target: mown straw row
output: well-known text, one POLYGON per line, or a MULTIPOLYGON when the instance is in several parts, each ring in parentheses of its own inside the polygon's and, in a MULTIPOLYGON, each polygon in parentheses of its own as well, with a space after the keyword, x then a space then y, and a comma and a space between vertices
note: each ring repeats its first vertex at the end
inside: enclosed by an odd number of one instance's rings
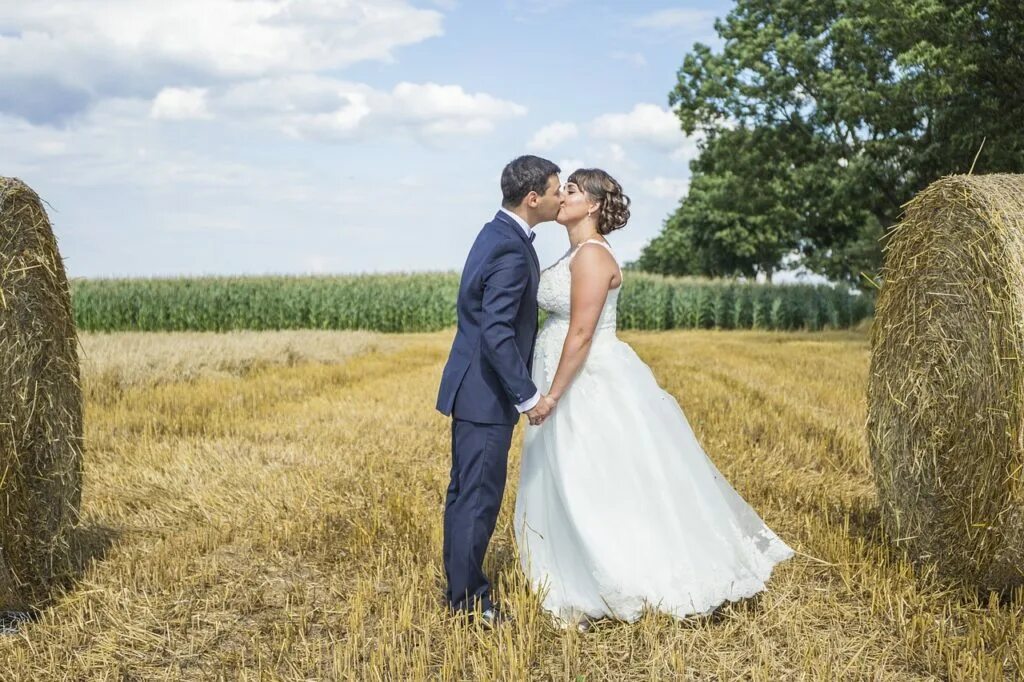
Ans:
MULTIPOLYGON (((357 329, 387 332, 435 331, 456 325, 455 301, 460 281, 456 273, 422 273, 414 274, 319 277, 246 277, 82 280, 73 285, 76 319, 80 329, 92 331, 206 331, 292 329, 357 329)), ((671 329, 675 328, 768 329, 775 330, 841 328, 851 327, 872 313, 872 299, 839 287, 800 285, 773 286, 764 284, 663 277, 641 273, 627 273, 619 301, 619 324, 622 329, 671 329)))

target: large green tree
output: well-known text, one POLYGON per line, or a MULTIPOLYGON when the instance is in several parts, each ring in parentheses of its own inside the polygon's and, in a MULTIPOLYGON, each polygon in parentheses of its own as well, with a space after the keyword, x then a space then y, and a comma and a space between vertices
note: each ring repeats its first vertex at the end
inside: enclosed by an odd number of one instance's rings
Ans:
POLYGON ((777 269, 788 253, 796 252, 802 265, 831 278, 863 285, 859 272, 877 273, 881 262, 881 237, 898 219, 902 205, 927 184, 945 174, 969 171, 977 156, 974 172, 1022 172, 1024 163, 1024 4, 1021 0, 738 0, 730 15, 715 24, 724 45, 718 53, 698 43, 685 58, 670 98, 686 133, 700 132, 704 139, 700 156, 693 163, 690 191, 639 260, 640 267, 666 273, 743 274, 777 269))
POLYGON ((842 202, 837 202, 832 169, 836 161, 828 155, 830 149, 814 140, 806 141, 802 130, 786 125, 750 129, 742 127, 717 132, 704 146, 701 154, 691 166, 692 176, 689 193, 678 209, 666 222, 664 231, 644 251, 638 264, 643 270, 680 274, 690 273, 718 276, 767 274, 769 280, 785 256, 801 247, 802 235, 807 233, 812 222, 821 231, 843 232, 864 219, 862 214, 851 215, 842 202))

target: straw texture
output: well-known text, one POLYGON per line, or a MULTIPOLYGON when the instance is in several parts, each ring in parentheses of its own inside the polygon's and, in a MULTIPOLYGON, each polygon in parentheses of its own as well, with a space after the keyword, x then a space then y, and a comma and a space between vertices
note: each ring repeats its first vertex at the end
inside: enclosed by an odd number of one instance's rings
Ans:
POLYGON ((77 519, 81 494, 82 407, 76 334, 65 272, 47 216, 36 193, 18 179, 0 178, 0 609, 28 610, 39 605, 69 567, 71 532, 77 519))
POLYGON ((888 533, 915 558, 935 563, 940 574, 987 589, 1004 590, 1024 583, 1024 501, 1022 495, 1024 452, 1024 371, 1021 360, 1024 349, 1024 175, 997 174, 981 176, 949 176, 932 184, 907 204, 903 220, 892 232, 885 248, 884 282, 876 304, 868 394, 869 443, 884 524, 888 533))

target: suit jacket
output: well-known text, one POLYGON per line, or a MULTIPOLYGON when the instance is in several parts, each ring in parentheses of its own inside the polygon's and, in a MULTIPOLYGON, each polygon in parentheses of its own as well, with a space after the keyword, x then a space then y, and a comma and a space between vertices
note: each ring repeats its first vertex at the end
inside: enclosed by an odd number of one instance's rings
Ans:
POLYGON ((458 329, 442 375, 436 407, 442 413, 459 419, 488 424, 516 424, 520 416, 515 406, 535 396, 537 388, 531 378, 533 349, 536 340, 538 315, 537 294, 540 272, 536 251, 521 227, 500 210, 481 230, 469 251, 461 276, 457 304, 458 329))

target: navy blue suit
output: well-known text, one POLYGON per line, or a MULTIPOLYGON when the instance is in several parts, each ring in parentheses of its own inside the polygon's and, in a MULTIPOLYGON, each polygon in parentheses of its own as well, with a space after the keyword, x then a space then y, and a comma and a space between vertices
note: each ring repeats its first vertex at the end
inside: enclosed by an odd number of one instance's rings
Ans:
POLYGON ((446 497, 444 524, 444 563, 448 583, 446 596, 451 609, 471 609, 477 601, 483 609, 490 608, 490 585, 482 569, 484 555, 494 529, 504 491, 508 456, 513 430, 520 417, 516 405, 533 397, 538 390, 531 378, 533 350, 537 331, 537 289, 540 269, 535 250, 521 226, 500 210, 492 221, 484 225, 470 249, 461 277, 457 303, 458 329, 442 375, 436 408, 452 418, 452 455, 451 478, 446 497))

